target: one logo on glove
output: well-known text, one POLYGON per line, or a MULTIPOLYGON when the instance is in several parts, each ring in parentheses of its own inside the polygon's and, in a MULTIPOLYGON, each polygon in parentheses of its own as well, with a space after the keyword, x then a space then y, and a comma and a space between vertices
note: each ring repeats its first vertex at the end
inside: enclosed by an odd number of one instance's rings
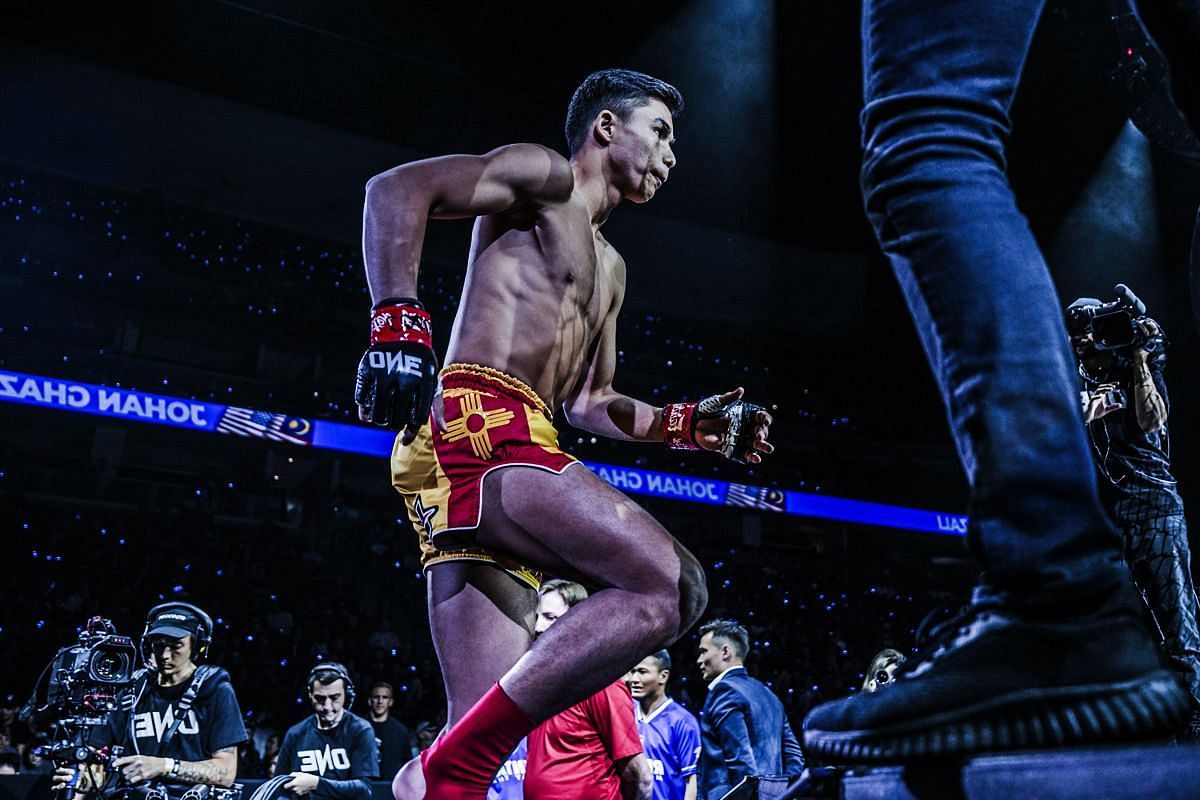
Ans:
POLYGON ((377 369, 385 369, 388 373, 421 376, 424 360, 421 356, 399 352, 376 351, 369 352, 368 359, 370 366, 377 369))

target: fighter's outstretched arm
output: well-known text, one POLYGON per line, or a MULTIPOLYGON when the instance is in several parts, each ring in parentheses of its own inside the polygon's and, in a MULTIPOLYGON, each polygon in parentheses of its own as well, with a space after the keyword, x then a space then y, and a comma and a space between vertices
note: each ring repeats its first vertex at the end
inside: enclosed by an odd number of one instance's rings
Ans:
MULTIPOLYGON (((623 300, 625 287, 625 262, 619 261, 615 273, 619 288, 589 359, 587 371, 565 405, 566 418, 573 426, 610 438, 622 440, 664 442, 664 410, 618 392, 612 386, 617 359, 616 336, 616 321, 623 300)), ((724 452, 728 451, 727 441, 736 441, 740 446, 733 448, 740 460, 756 464, 775 449, 767 440, 772 417, 766 410, 757 408, 745 422, 745 430, 742 436, 730 435, 732 419, 717 412, 696 420, 689 437, 694 444, 690 447, 724 452)), ((744 391, 739 387, 716 398, 718 408, 727 408, 741 400, 744 391)))
POLYGON ((393 297, 416 298, 418 272, 426 224, 429 219, 453 219, 512 211, 523 206, 566 201, 575 182, 569 162, 554 150, 535 144, 516 144, 502 147, 480 156, 454 155, 427 159, 402 165, 375 176, 367 183, 363 229, 363 250, 369 288, 374 302, 393 297))

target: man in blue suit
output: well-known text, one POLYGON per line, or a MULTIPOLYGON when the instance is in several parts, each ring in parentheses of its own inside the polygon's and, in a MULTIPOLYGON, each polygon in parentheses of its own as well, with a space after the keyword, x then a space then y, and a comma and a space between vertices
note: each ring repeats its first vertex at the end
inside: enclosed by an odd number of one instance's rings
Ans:
POLYGON ((701 752, 699 764, 699 800, 718 800, 745 777, 762 776, 798 775, 805 769, 802 752, 789 724, 781 703, 767 687, 747 673, 743 664, 749 649, 749 636, 745 627, 732 620, 716 619, 702 626, 697 664, 710 689, 701 713, 701 752))

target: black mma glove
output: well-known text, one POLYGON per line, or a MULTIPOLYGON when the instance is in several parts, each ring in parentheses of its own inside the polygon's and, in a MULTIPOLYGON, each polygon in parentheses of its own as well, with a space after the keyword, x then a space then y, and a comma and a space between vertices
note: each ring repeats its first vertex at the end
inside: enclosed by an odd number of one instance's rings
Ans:
POLYGON ((405 440, 411 441, 418 429, 428 421, 433 398, 438 384, 438 364, 432 345, 432 333, 430 317, 419 301, 409 298, 389 298, 375 305, 372 311, 370 344, 358 365, 355 401, 363 411, 367 421, 399 431, 407 428, 405 440))
POLYGON ((670 404, 663 408, 662 423, 664 441, 670 449, 693 450, 703 449, 698 444, 695 437, 697 420, 727 418, 730 424, 726 435, 717 451, 727 458, 738 463, 749 463, 745 456, 752 451, 759 412, 766 410, 761 406, 740 400, 722 404, 721 395, 714 395, 696 403, 682 403, 670 404))

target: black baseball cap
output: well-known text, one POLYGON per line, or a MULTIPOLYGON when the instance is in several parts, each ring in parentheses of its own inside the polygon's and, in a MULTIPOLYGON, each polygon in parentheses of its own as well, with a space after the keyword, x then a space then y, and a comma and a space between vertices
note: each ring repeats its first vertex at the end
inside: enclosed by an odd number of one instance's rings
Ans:
POLYGON ((149 621, 145 634, 146 636, 161 635, 178 638, 195 635, 197 631, 203 624, 200 618, 185 608, 175 606, 163 610, 149 621))

